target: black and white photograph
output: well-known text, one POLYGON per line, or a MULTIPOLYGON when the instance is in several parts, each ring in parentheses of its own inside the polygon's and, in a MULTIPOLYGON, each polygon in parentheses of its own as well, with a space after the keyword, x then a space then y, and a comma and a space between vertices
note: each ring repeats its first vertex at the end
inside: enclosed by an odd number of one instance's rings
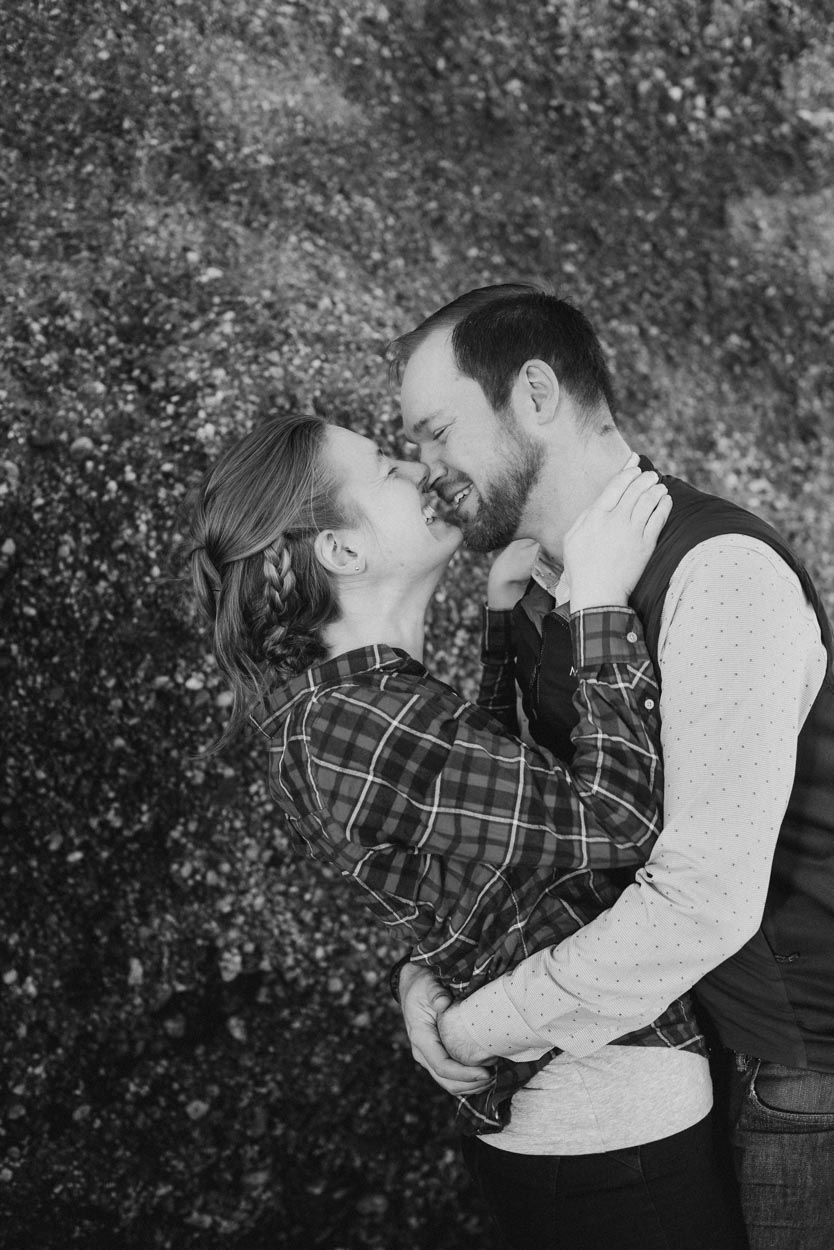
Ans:
POLYGON ((834 9, 825 0, 4 0, 0 22, 0 660, 4 781, 0 798, 0 1241, 1 1250, 833 1250, 834 1228, 834 9))

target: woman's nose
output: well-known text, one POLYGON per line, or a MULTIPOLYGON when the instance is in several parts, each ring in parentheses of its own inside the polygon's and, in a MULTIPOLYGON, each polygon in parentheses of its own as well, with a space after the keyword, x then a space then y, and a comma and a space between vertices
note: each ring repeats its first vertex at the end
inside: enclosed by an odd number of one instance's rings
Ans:
POLYGON ((401 472, 421 490, 425 490, 428 482, 429 474, 429 470, 427 466, 421 463, 413 461, 400 461, 401 472))

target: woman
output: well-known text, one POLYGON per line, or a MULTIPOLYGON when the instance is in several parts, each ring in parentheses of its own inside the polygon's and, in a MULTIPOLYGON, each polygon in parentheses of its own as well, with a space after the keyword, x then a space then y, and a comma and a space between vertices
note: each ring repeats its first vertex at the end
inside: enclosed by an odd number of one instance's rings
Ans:
MULTIPOLYGON (((670 509, 665 488, 630 461, 571 530, 564 547, 573 613, 570 626, 579 683, 572 767, 506 733, 492 717, 431 676, 422 664, 425 613, 461 534, 435 514, 423 495, 423 468, 391 460, 366 438, 307 416, 271 421, 233 447, 206 475, 194 504, 192 574, 198 597, 210 621, 214 654, 233 691, 232 717, 223 742, 250 716, 267 740, 271 791, 301 849, 335 866, 358 886, 373 912, 414 947, 412 957, 432 965, 452 992, 466 994, 532 951, 573 931, 612 902, 628 870, 645 861, 660 828, 657 688, 638 620, 625 606, 670 509), (589 870, 596 875, 593 893, 583 887, 589 870)), ((677 1175, 703 1213, 703 1232, 684 1227, 641 1245, 733 1246, 701 1138, 683 1136, 677 1175)), ((458 1101, 464 1132, 496 1132, 507 1122, 511 1095, 550 1055, 528 1065, 500 1064, 488 1087, 458 1101)), ((646 1030, 640 1044, 704 1049, 684 1004, 674 1004, 662 1026, 646 1030)), ((690 1122, 704 1118, 705 1057, 701 1085, 691 1099, 690 1122)))

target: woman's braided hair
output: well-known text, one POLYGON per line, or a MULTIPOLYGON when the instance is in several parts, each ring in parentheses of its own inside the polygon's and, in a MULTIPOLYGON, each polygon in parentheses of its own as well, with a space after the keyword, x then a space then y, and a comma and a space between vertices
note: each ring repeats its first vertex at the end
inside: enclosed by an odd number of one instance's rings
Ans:
POLYGON ((321 629, 338 617, 338 604, 332 585, 315 555, 314 542, 320 530, 341 526, 353 519, 338 498, 339 487, 324 455, 327 422, 313 415, 273 417, 234 445, 208 470, 191 503, 191 578, 197 600, 211 624, 213 657, 231 686, 233 698, 231 719, 215 750, 228 742, 263 695, 273 673, 297 674, 325 655, 321 629))

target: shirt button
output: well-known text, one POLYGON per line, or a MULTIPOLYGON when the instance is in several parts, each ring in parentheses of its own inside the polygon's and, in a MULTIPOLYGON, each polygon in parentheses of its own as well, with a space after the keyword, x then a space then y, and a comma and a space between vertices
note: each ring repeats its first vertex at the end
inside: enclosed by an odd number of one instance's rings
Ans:
POLYGON ((646 698, 644 701, 644 706, 646 710, 652 710, 655 706, 655 701, 651 698, 646 698))
POLYGON ((626 636, 626 640, 630 643, 635 643, 639 640, 636 632, 632 630, 626 636))

